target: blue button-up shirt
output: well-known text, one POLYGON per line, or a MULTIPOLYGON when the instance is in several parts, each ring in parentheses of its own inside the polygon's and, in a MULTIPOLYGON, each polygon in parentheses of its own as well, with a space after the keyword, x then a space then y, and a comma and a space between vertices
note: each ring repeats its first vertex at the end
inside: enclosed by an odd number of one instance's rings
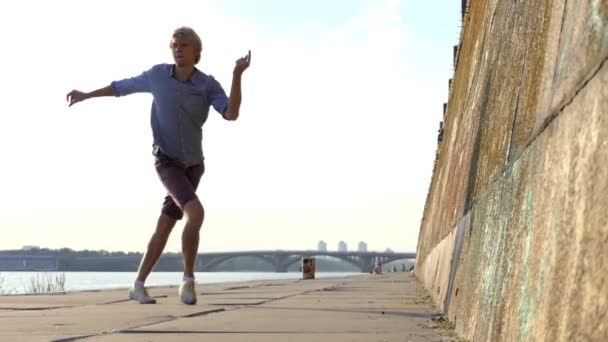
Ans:
POLYGON ((210 106, 223 116, 228 108, 228 98, 219 82, 212 76, 204 73, 196 69, 189 79, 185 81, 179 81, 175 76, 173 64, 158 64, 134 77, 118 80, 111 83, 115 96, 123 96, 135 93, 147 92, 153 94, 153 101, 151 107, 151 123, 154 146, 158 146, 163 154, 179 160, 186 166, 191 166, 202 162, 204 158, 202 148, 202 127, 208 117, 210 106))

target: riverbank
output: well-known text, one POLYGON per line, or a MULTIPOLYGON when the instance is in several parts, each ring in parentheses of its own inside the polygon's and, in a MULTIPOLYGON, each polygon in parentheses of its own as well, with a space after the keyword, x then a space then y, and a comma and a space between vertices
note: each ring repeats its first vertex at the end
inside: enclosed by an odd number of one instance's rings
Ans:
MULTIPOLYGON (((137 272, 0 272, 0 295, 28 294, 32 292, 32 284, 45 289, 49 284, 53 288, 61 289, 66 292, 94 290, 109 290, 125 288, 131 285, 136 278, 137 272)), ((301 272, 274 273, 270 272, 195 272, 195 276, 198 282, 203 284, 269 280, 296 279, 301 278, 301 272)), ((145 283, 149 286, 172 286, 180 283, 183 277, 183 272, 152 272, 145 283)), ((351 272, 317 272, 318 278, 346 276, 360 274, 351 272)))
POLYGON ((432 306, 429 295, 410 273, 393 273, 382 275, 366 275, 308 280, 279 280, 197 285, 199 300, 196 306, 186 306, 179 303, 175 286, 152 287, 149 293, 157 299, 156 305, 141 305, 126 299, 126 289, 69 293, 60 295, 32 295, 0 297, 0 341, 198 341, 202 339, 214 341, 363 341, 456 341, 438 315, 438 310, 432 306))

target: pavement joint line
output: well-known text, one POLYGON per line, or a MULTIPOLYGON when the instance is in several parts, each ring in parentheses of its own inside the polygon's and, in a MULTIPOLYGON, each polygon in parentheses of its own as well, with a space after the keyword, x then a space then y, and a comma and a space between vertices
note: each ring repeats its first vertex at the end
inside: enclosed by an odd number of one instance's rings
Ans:
POLYGON ((137 330, 130 330, 133 329, 139 329, 137 328, 153 325, 172 321, 177 320, 181 318, 185 318, 198 317, 220 312, 227 311, 224 309, 218 309, 214 310, 207 310, 200 312, 195 313, 181 316, 175 316, 165 319, 136 326, 125 329, 118 330, 116 329, 100 332, 100 333, 74 337, 68 339, 56 340, 51 342, 72 342, 93 337, 109 335, 114 334, 121 334, 133 332, 137 332, 137 330))
POLYGON ((351 313, 374 314, 382 315, 399 316, 422 318, 430 318, 428 319, 444 316, 438 312, 435 313, 431 312, 430 313, 418 312, 398 311, 384 310, 374 311, 376 310, 353 309, 342 309, 320 308, 291 307, 262 307, 264 306, 255 309, 262 309, 295 310, 311 311, 330 312, 342 312, 351 313))
POLYGON ((101 334, 91 334, 87 335, 84 335, 66 338, 62 338, 57 340, 53 340, 50 342, 72 342, 91 337, 103 335, 101 334))
POLYGON ((215 313, 223 312, 227 310, 224 308, 219 308, 221 309, 207 310, 200 312, 194 313, 181 316, 179 317, 182 318, 188 318, 204 316, 215 313))
POLYGON ((245 302, 237 303, 211 303, 207 305, 218 306, 251 306, 260 305, 266 303, 263 301, 261 302, 255 302, 249 303, 245 302))
POLYGON ((205 292, 199 293, 200 295, 205 296, 225 295, 244 294, 258 294, 259 292, 252 291, 252 292, 211 292, 205 292))
POLYGON ((224 290, 229 291, 233 290, 246 289, 250 289, 262 287, 271 286, 285 286, 293 283, 297 283, 294 281, 288 281, 284 283, 275 283, 277 284, 270 283, 265 283, 249 285, 237 286, 229 287, 224 289, 224 290))
POLYGON ((55 306, 53 307, 33 307, 29 308, 9 307, 0 307, 0 310, 13 311, 42 311, 46 310, 63 309, 79 307, 81 306, 55 306))
MULTIPOLYGON (((272 298, 269 299, 264 301, 260 301, 254 305, 261 305, 273 302, 274 301, 281 300, 296 296, 304 295, 315 292, 322 291, 327 290, 325 289, 333 288, 337 286, 343 285, 346 283, 342 283, 340 284, 334 285, 320 289, 314 289, 288 295, 280 297, 272 298)), ((247 304, 242 307, 248 307, 252 306, 252 304, 247 304)), ((227 305, 231 305, 233 304, 229 304, 227 305)))
MULTIPOLYGON (((165 330, 137 330, 135 331, 125 331, 120 333, 127 334, 195 334, 248 334, 246 335, 255 334, 312 334, 317 335, 320 333, 313 331, 218 331, 196 330, 183 330, 179 331, 165 330)), ((321 334, 368 334, 391 333, 387 331, 374 332, 364 331, 325 331, 321 334)))
POLYGON ((175 316, 153 322, 148 323, 131 327, 126 329, 116 330, 117 329, 103 331, 98 333, 84 335, 54 340, 51 342, 72 342, 93 337, 103 336, 108 335, 120 333, 126 333, 130 331, 136 331, 131 329, 139 329, 137 328, 158 324, 173 321, 182 318, 187 318, 204 316, 210 314, 226 311, 226 309, 222 309, 208 310, 181 316, 175 316))
MULTIPOLYGON (((131 327, 129 328, 116 331, 113 333, 132 333, 140 330, 133 330, 138 329, 142 327, 164 323, 182 318, 189 318, 205 316, 210 314, 217 313, 225 312, 242 309, 244 307, 235 307, 229 309, 223 308, 212 310, 207 310, 202 312, 181 316, 173 317, 165 320, 149 323, 143 325, 131 327)), ((293 296, 300 295, 298 294, 293 294, 291 295, 285 296, 268 300, 263 303, 265 303, 286 298, 293 296)))

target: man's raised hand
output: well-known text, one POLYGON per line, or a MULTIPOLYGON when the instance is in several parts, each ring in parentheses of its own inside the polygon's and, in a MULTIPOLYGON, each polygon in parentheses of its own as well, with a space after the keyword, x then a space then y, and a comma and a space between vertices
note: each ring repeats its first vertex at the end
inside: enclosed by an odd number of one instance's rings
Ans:
POLYGON ((235 64, 234 73, 240 75, 249 67, 251 60, 251 52, 249 49, 248 55, 244 57, 238 59, 235 64))

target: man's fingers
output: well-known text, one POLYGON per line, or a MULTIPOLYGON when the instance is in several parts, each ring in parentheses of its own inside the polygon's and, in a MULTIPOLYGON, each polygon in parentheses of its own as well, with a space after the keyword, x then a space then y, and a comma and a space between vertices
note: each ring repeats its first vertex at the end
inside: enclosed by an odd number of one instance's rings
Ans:
POLYGON ((70 107, 75 104, 81 101, 83 99, 76 94, 70 93, 69 95, 68 93, 67 100, 68 101, 70 107))
POLYGON ((242 72, 248 68, 250 64, 251 60, 251 50, 248 50, 248 54, 247 55, 236 60, 235 70, 239 69, 239 72, 242 72))
POLYGON ((239 66, 243 66, 245 67, 249 65, 249 62, 246 57, 244 57, 237 60, 237 65, 239 66))

